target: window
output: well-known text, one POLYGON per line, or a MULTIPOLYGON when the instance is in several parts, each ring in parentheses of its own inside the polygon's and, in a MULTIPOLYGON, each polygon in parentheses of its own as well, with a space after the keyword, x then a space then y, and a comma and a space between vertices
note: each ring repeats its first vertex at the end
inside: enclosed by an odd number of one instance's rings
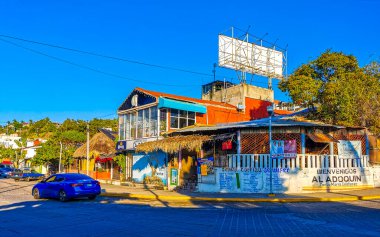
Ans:
MULTIPOLYGON (((145 137, 150 137, 157 136, 158 132, 157 131, 158 124, 157 117, 157 107, 149 107, 151 108, 144 109, 134 112, 125 115, 124 120, 124 125, 123 129, 125 130, 125 139, 121 139, 122 137, 120 136, 120 140, 132 140, 145 137)), ((121 135, 122 126, 120 123, 120 133, 121 135)))
POLYGON ((186 126, 190 126, 195 124, 196 117, 196 113, 194 112, 192 112, 188 111, 188 125, 186 126))
POLYGON ((178 111, 179 110, 171 109, 170 120, 170 127, 176 129, 180 128, 179 127, 178 124, 179 121, 178 114, 179 116, 178 111))
POLYGON ((151 109, 147 108, 149 109, 144 109, 143 112, 143 137, 150 137, 150 112, 149 110, 151 109))
POLYGON ((171 111, 170 118, 170 128, 175 129, 181 128, 193 125, 195 124, 195 112, 194 112, 179 110, 172 109, 171 111))
POLYGON ((56 176, 54 176, 56 175, 52 176, 45 181, 46 182, 55 182, 56 180, 56 176))
POLYGON ((161 109, 160 112, 160 132, 166 132, 167 126, 167 110, 165 109, 161 109))
POLYGON ((135 139, 136 137, 136 115, 135 113, 131 113, 130 115, 131 123, 130 121, 131 127, 131 139, 135 139))
POLYGON ((143 110, 139 110, 138 112, 137 127, 137 138, 142 138, 143 136, 143 110))
POLYGON ((157 136, 158 134, 158 128, 157 111, 157 107, 151 107, 150 110, 150 134, 151 138, 153 136, 157 136))
POLYGON ((124 116, 125 115, 119 115, 119 134, 120 140, 125 140, 125 128, 124 123, 125 125, 124 116))
POLYGON ((131 126, 130 121, 131 123, 130 117, 131 115, 130 114, 126 114, 125 117, 125 123, 126 137, 125 135, 126 139, 131 139, 131 126))

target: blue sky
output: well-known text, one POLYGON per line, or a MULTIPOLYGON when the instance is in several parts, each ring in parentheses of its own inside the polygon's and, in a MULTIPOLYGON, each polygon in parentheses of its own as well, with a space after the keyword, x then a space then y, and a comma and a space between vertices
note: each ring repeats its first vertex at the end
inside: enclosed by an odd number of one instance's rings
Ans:
MULTIPOLYGON (((8 35, 82 50, 154 64, 211 74, 212 66, 217 60, 218 34, 233 26, 243 29, 250 27, 250 33, 259 36, 268 35, 264 38, 269 41, 277 41, 278 45, 284 47, 288 44, 288 72, 290 73, 300 65, 315 58, 325 50, 329 49, 355 55, 361 66, 380 58, 380 1, 373 0, 341 1, 237 1, 123 1, 107 0, 26 1, 14 0, 0 2, 1 35, 8 35)), ((213 77, 155 68, 100 58, 8 39, 0 38, 13 42, 24 48, 16 47, 8 42, 0 41, 0 123, 15 119, 19 120, 40 119, 48 116, 54 121, 60 122, 67 118, 82 119, 90 119, 95 117, 114 118, 118 107, 129 93, 137 87, 200 98, 200 85, 211 81, 213 77), (81 68, 26 50, 25 47, 52 56, 122 77, 117 78, 81 68)), ((236 73, 217 67, 217 78, 236 77, 236 73)), ((288 97, 275 87, 275 99, 289 101, 288 97)), ((266 80, 254 78, 256 85, 266 87, 266 80)))

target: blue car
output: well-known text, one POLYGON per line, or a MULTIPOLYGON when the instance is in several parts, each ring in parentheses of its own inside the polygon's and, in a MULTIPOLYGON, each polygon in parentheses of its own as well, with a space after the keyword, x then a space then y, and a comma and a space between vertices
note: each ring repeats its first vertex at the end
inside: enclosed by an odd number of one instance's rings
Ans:
POLYGON ((0 177, 9 178, 11 176, 12 172, 17 171, 20 169, 16 169, 11 167, 6 167, 8 168, 0 168, 0 177))
POLYGON ((34 170, 26 170, 22 171, 22 170, 17 169, 15 170, 9 174, 9 177, 14 179, 16 182, 22 180, 30 181, 33 180, 42 180, 44 177, 44 175, 39 173, 34 170))
POLYGON ((91 200, 97 198, 95 197, 101 193, 101 188, 99 182, 86 175, 82 174, 72 173, 65 174, 56 174, 52 175, 46 179, 35 185, 32 190, 32 194, 35 199, 46 198, 53 198, 58 199, 63 202, 67 201, 70 199, 81 197, 86 197, 91 200))

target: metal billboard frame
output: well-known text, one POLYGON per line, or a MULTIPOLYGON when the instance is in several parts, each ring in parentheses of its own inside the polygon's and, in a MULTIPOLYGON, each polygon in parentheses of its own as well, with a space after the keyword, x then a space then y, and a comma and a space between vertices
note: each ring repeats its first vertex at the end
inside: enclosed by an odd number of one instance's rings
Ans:
POLYGON ((231 69, 241 73, 239 77, 241 83, 246 83, 246 73, 251 73, 249 74, 263 76, 268 78, 268 83, 269 89, 272 89, 272 79, 277 79, 281 80, 287 77, 287 50, 277 46, 275 43, 271 43, 255 36, 245 33, 238 37, 234 36, 234 29, 232 26, 231 31, 231 36, 227 36, 226 34, 220 33, 218 37, 219 41, 218 46, 218 62, 219 66, 231 69))

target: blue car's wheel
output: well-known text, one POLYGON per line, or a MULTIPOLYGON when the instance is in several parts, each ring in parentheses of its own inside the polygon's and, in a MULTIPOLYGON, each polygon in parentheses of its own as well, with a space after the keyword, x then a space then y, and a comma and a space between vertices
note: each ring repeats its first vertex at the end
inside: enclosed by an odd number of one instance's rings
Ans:
POLYGON ((33 193, 34 200, 35 199, 40 199, 40 193, 38 189, 39 188, 34 188, 32 193, 33 193))
POLYGON ((68 199, 65 191, 63 190, 62 189, 59 193, 59 200, 62 202, 66 202, 68 199))

